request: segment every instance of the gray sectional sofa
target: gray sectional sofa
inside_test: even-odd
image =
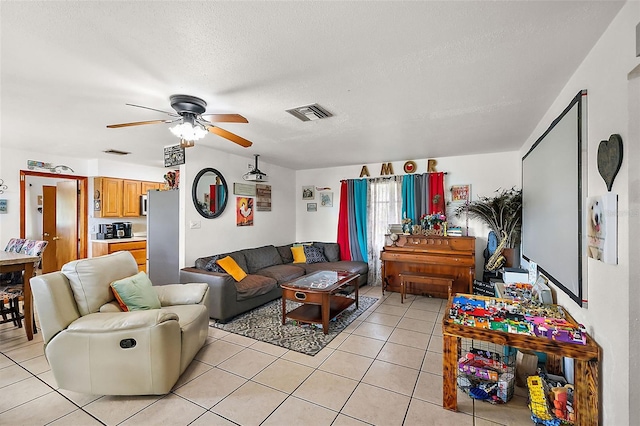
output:
[[[312,246],[320,249],[327,261],[316,263],[293,263],[292,244],[281,246],[268,245],[262,247],[245,249],[197,259],[194,266],[183,268],[180,272],[180,283],[204,282],[210,286],[209,316],[221,322],[227,322],[234,317],[280,297],[282,293],[280,285],[302,276],[319,270],[346,271],[361,274],[358,280],[359,286],[367,285],[368,266],[366,262],[356,261],[341,261],[338,243],[313,242]],[[215,261],[228,255],[232,257],[241,268],[247,273],[247,277],[238,282],[230,275],[220,270]]]

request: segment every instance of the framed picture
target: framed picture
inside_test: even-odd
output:
[[[254,203],[254,199],[246,197],[236,197],[236,222],[237,226],[254,226],[254,215],[253,211]]]
[[[185,164],[185,149],[179,145],[174,145],[170,146],[164,146],[164,167],[170,167]]]
[[[618,216],[617,201],[617,194],[609,193],[604,195],[589,197],[586,215],[587,229],[587,247],[588,257],[609,264],[618,264],[617,254],[617,222]]]
[[[333,192],[324,192],[320,194],[320,200],[321,206],[326,207],[333,207]]]
[[[256,192],[256,197],[257,205],[256,207],[257,211],[271,211],[271,186],[264,184],[255,184]]]
[[[314,200],[315,198],[315,187],[313,186],[303,186],[302,189],[302,199],[305,200]]]
[[[316,212],[317,210],[317,203],[307,203],[307,212]]]
[[[233,190],[235,195],[250,196],[256,196],[256,185],[251,184],[235,183],[233,185]]]
[[[455,185],[451,186],[451,202],[457,202],[465,203],[471,201],[471,184],[465,185]]]

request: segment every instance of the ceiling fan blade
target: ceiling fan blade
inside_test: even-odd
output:
[[[134,104],[130,104],[128,103],[125,105],[136,107],[150,110],[167,114],[171,116],[178,116],[180,115],[175,112],[170,112],[152,108],[144,106]]]
[[[227,139],[233,142],[246,148],[251,146],[253,143],[235,134],[215,126],[210,126],[206,129],[210,132]]]
[[[244,117],[238,114],[220,114],[209,113],[200,115],[203,117],[206,116],[206,120],[210,122],[225,122],[244,123],[248,123],[248,120]]]
[[[143,125],[150,124],[169,123],[173,121],[171,120],[154,120],[150,121],[146,121],[115,124],[105,126],[108,128],[118,128],[125,127]]]

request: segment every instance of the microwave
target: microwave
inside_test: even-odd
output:
[[[146,216],[147,215],[148,207],[148,195],[145,194],[140,196],[140,213],[142,216]]]

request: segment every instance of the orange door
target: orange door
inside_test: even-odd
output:
[[[72,260],[78,259],[78,190],[77,181],[66,181],[57,183],[56,200],[56,250],[57,270],[61,269],[62,265]]]
[[[42,255],[42,273],[48,273],[58,270],[56,256],[57,247],[57,242],[54,238],[56,235],[56,186],[44,186],[43,188],[43,234],[42,239],[48,242],[48,244]]]

